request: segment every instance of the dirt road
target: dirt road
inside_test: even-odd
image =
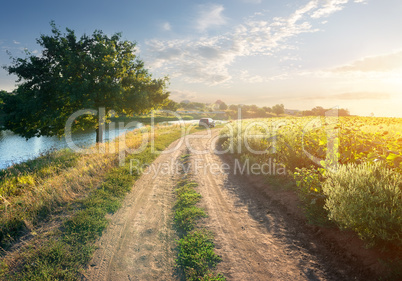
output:
[[[201,204],[210,216],[201,223],[215,234],[216,253],[221,256],[223,261],[219,264],[217,270],[221,272],[230,280],[358,280],[363,279],[346,259],[339,259],[338,255],[333,255],[326,245],[316,241],[311,233],[296,219],[289,215],[285,208],[254,186],[246,176],[233,173],[235,165],[224,156],[216,154],[213,150],[218,132],[214,131],[211,137],[201,137],[205,132],[198,133],[198,137],[185,140],[173,153],[160,155],[148,171],[136,183],[121,209],[111,217],[111,224],[98,243],[99,248],[96,252],[85,275],[85,280],[178,280],[174,274],[175,242],[176,236],[172,226],[172,208],[174,200],[173,189],[178,177],[174,172],[174,164],[181,154],[191,152],[191,167],[194,179],[199,183],[198,191],[203,196]],[[161,166],[170,168],[170,172],[154,172]],[[178,145],[178,140],[169,147]]]
[[[95,253],[88,269],[84,276],[83,280],[176,280],[173,275],[174,271],[174,262],[176,258],[175,245],[174,241],[177,237],[172,225],[173,216],[172,207],[174,200],[173,190],[176,180],[175,171],[168,170],[185,149],[177,140],[168,149],[179,147],[171,153],[160,155],[135,184],[130,193],[125,199],[122,207],[110,217],[111,223],[97,244],[99,248]],[[161,169],[155,171],[153,167]]]

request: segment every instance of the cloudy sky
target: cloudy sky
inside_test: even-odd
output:
[[[187,99],[192,101],[213,102],[220,99],[229,104],[255,104],[259,106],[270,106],[282,102],[288,109],[310,109],[315,106],[348,108],[352,114],[402,117],[402,0],[238,0],[216,1],[186,0],[160,0],[138,1],[121,0],[28,1],[2,1],[2,15],[0,19],[0,65],[9,65],[11,61],[6,51],[15,56],[23,56],[24,47],[34,53],[41,52],[35,40],[42,34],[50,34],[49,21],[53,20],[63,29],[68,26],[79,35],[99,29],[108,34],[122,32],[124,39],[138,42],[138,53],[155,77],[169,75],[171,96],[176,101]],[[0,89],[11,90],[15,88],[15,78],[0,69]]]

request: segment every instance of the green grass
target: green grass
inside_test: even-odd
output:
[[[0,170],[0,196],[5,198],[17,196],[22,193],[24,189],[29,188],[33,185],[35,181],[42,180],[52,176],[67,168],[76,165],[79,155],[67,149],[63,149],[63,150],[48,152],[37,158],[18,164],[16,164],[7,169]]]
[[[214,268],[222,259],[214,253],[213,235],[209,232],[203,229],[201,229],[190,233],[178,241],[179,254],[177,261],[177,265],[184,269],[186,280],[226,280],[223,274],[212,272],[210,268]]]
[[[129,159],[137,159],[140,164],[150,164],[158,155],[152,152],[149,144],[146,150],[136,155],[129,155],[126,159],[126,165],[122,167],[110,167],[102,177],[102,181],[97,187],[89,188],[89,194],[65,204],[61,210],[68,215],[59,218],[62,222],[60,226],[43,234],[39,234],[25,247],[21,248],[19,253],[15,254],[13,258],[4,260],[0,264],[0,279],[13,280],[79,280],[85,267],[90,260],[95,249],[94,242],[99,238],[109,222],[106,218],[106,214],[115,212],[120,207],[124,197],[130,190],[134,182],[140,175],[136,173],[130,174]],[[156,135],[155,144],[158,150],[162,150],[175,140],[181,136],[180,128],[161,128],[165,131]],[[193,128],[192,132],[197,129]]]
[[[222,260],[214,251],[213,234],[205,229],[196,225],[200,218],[207,216],[204,210],[196,205],[201,201],[201,195],[194,189],[199,185],[190,179],[188,174],[184,173],[181,181],[176,186],[175,192],[176,194],[176,202],[174,208],[175,212],[174,217],[174,222],[180,238],[178,245],[178,257],[176,261],[176,266],[183,271],[186,280],[226,280],[222,273],[217,273],[211,270]],[[180,160],[183,165],[188,165],[190,154],[183,154]]]
[[[24,195],[29,191],[34,191],[37,185],[49,178],[58,175],[67,169],[76,165],[79,155],[69,150],[65,149],[63,150],[50,152],[42,155],[35,159],[29,160],[23,163],[14,165],[8,169],[0,170],[0,198],[3,202],[0,206],[0,247],[7,249],[15,239],[26,233],[26,221],[29,220],[33,225],[39,220],[44,218],[48,212],[48,208],[44,205],[31,208],[26,205]]]

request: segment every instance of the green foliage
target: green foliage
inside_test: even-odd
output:
[[[223,102],[219,105],[219,109],[222,110],[227,110],[228,108],[228,106]]]
[[[67,168],[75,165],[79,156],[79,155],[69,150],[65,149],[63,150],[48,152],[37,158],[18,164],[12,166],[7,169],[0,170],[0,196],[6,198],[10,196],[17,196],[22,193],[27,189],[32,187],[39,182],[60,172]]]
[[[185,180],[185,181],[179,183],[176,190],[177,200],[175,204],[175,212],[174,221],[177,228],[184,233],[192,230],[195,226],[198,219],[202,217],[206,217],[206,214],[204,210],[194,205],[199,202],[201,198],[201,195],[195,191],[194,187],[196,187],[197,183]],[[182,155],[182,161],[186,161],[188,155]]]
[[[316,168],[312,167],[310,168],[296,168],[293,174],[296,184],[298,188],[297,192],[300,198],[303,203],[303,206],[306,216],[310,223],[320,225],[328,225],[328,217],[327,210],[324,208],[326,197],[322,190],[322,183],[324,182],[324,178],[320,172]]]
[[[205,211],[200,208],[193,206],[191,207],[186,207],[182,209],[177,209],[175,213],[174,220],[176,226],[179,230],[187,232],[192,230],[193,229],[195,225],[197,220],[202,217],[206,217]]]
[[[181,188],[177,190],[177,201],[175,205],[175,208],[180,210],[184,210],[183,209],[191,206],[194,205],[200,201],[201,197],[201,195],[193,190],[186,192],[182,192],[187,185],[186,186]]]
[[[316,224],[327,225],[329,213],[332,221],[356,231],[371,244],[375,241],[382,241],[382,243],[399,243],[392,231],[385,227],[386,224],[393,229],[398,226],[401,234],[401,209],[395,207],[396,201],[401,207],[400,190],[400,183],[383,177],[389,174],[400,178],[402,170],[402,119],[396,118],[342,117],[336,118],[332,117],[322,118],[303,117],[298,118],[257,119],[241,121],[241,126],[237,123],[228,124],[221,132],[221,137],[220,141],[223,149],[236,154],[240,154],[240,160],[248,160],[252,163],[263,164],[273,160],[284,165],[288,173],[292,175],[298,187],[297,192],[302,202],[306,214],[309,221]],[[343,171],[328,178],[328,174],[333,169]],[[376,179],[377,189],[373,189],[369,183]],[[378,169],[384,172],[381,177],[375,174]],[[340,176],[346,172],[347,176],[342,176],[342,183],[338,183]],[[336,198],[342,200],[342,204],[330,198]],[[356,192],[360,197],[352,196],[351,192]],[[330,188],[332,184],[343,187]],[[397,222],[397,215],[395,211],[399,212],[399,222]],[[324,183],[327,188],[326,193],[323,187]],[[339,213],[341,205],[344,211]],[[255,153],[250,148],[261,153]]]
[[[302,112],[302,115],[305,116],[325,116],[325,112],[330,110],[331,109],[326,109],[320,106],[316,106],[311,110],[306,110]],[[350,113],[348,109],[345,109],[341,108],[339,109],[338,110],[338,116],[350,116]]]
[[[105,108],[107,115],[112,109],[118,114],[122,113],[129,114],[147,112],[160,106],[168,96],[166,89],[167,78],[159,79],[154,79],[144,67],[144,63],[135,56],[135,43],[121,40],[121,34],[117,33],[109,37],[101,31],[96,30],[91,36],[82,35],[78,40],[73,30],[67,29],[64,35],[52,21],[52,35],[41,35],[37,42],[43,50],[41,57],[29,54],[27,58],[14,58],[12,66],[5,67],[9,74],[15,74],[18,78],[19,85],[12,95],[4,95],[5,128],[27,139],[36,136],[63,136],[67,119],[77,110]],[[77,119],[74,125],[74,129],[80,129],[88,127],[97,128],[99,122],[103,124],[107,120],[101,120],[95,115],[86,115]]]
[[[3,90],[0,90],[0,129],[1,131],[4,121],[5,114],[4,111],[4,100],[9,93]]]
[[[162,109],[174,112],[179,108],[179,103],[176,102],[172,100],[168,99],[165,103],[165,104],[162,108]]]
[[[183,238],[178,241],[178,247],[179,253],[177,261],[177,265],[183,268],[186,276],[186,280],[226,280],[221,274],[217,274],[210,271],[210,268],[215,267],[218,262],[222,259],[214,253],[213,236],[208,232],[204,230],[197,230],[199,231],[194,231],[188,234]]]
[[[402,175],[378,163],[365,163],[360,165],[352,164],[347,164],[340,167],[338,171],[334,172],[328,172],[328,178],[323,185],[323,190],[327,198],[325,206],[329,214],[329,218],[337,223],[342,227],[356,231],[360,237],[367,241],[369,245],[390,243],[402,249]]]
[[[282,104],[278,104],[274,106],[273,105],[272,110],[273,112],[278,115],[283,114],[285,112],[284,109],[284,105]]]

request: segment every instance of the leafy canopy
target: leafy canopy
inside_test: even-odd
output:
[[[146,113],[163,105],[169,94],[166,90],[167,78],[153,79],[150,73],[144,68],[144,64],[136,55],[135,43],[125,40],[121,40],[121,34],[117,33],[109,37],[101,31],[97,30],[90,36],[84,34],[78,39],[73,30],[66,28],[64,35],[51,21],[52,35],[41,35],[37,42],[44,49],[39,57],[29,53],[25,58],[13,58],[13,64],[4,68],[10,73],[18,77],[16,90],[12,94],[4,96],[4,110],[6,114],[5,128],[10,130],[28,139],[35,136],[63,136],[65,124],[71,114],[82,109],[98,109],[104,107],[108,113],[112,109],[118,114]],[[97,128],[98,116],[87,115],[76,120],[75,129],[81,129],[85,127]]]

